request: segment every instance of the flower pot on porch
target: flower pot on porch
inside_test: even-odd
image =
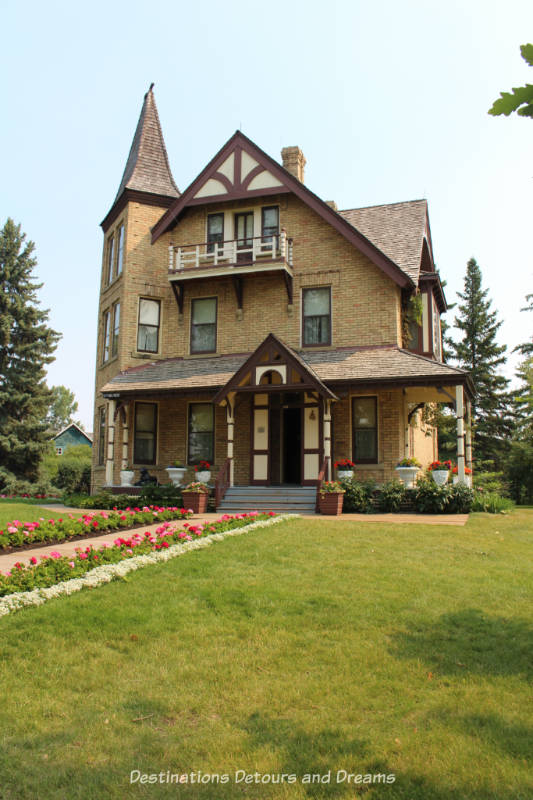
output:
[[[350,480],[352,479],[354,474],[353,470],[344,470],[338,469],[337,471],[338,479],[341,480]]]
[[[134,477],[134,470],[121,470],[120,474],[121,486],[126,487],[132,486],[132,482]]]
[[[211,475],[211,471],[203,470],[205,471],[197,471],[195,474],[195,480],[196,480],[203,483],[207,483],[210,479]]]
[[[208,495],[206,492],[183,492],[182,496],[184,508],[192,510],[195,514],[200,514],[205,513],[207,509]]]
[[[418,474],[419,468],[415,466],[409,467],[396,467],[395,470],[399,479],[407,489],[414,488],[414,482]]]
[[[186,467],[167,467],[166,470],[170,480],[174,486],[179,486],[183,481],[186,471]]]
[[[448,479],[448,474],[449,476],[448,470],[433,470],[431,474],[435,482],[439,486],[443,486],[447,483]]]
[[[321,514],[330,515],[338,515],[342,514],[344,493],[324,492],[326,493],[320,493],[319,498],[319,509]]]
[[[472,488],[472,476],[468,474],[465,474],[464,480],[464,484],[470,488]],[[456,485],[460,483],[460,480],[459,475],[454,475],[452,481],[453,479],[453,485]]]

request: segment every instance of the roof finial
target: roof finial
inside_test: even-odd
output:
[[[153,81],[150,85],[150,86],[147,93],[146,92],[145,99],[148,95],[152,90],[155,85]]]

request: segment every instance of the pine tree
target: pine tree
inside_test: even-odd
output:
[[[515,424],[515,439],[520,440],[526,439],[533,444],[533,336],[530,341],[521,344],[513,349],[524,356],[524,360],[519,364],[516,375],[520,382],[518,389],[514,392],[513,405]],[[533,295],[529,294],[525,297],[529,305],[520,310],[524,312],[533,311]]]
[[[497,312],[490,309],[492,302],[488,297],[488,289],[482,289],[482,273],[474,258],[468,261],[464,284],[464,292],[457,295],[463,302],[458,305],[459,315],[455,317],[454,324],[461,337],[458,341],[450,340],[449,344],[452,357],[460,367],[468,371],[474,383],[476,394],[473,404],[473,456],[477,465],[500,467],[509,443],[512,430],[512,423],[510,415],[510,398],[507,392],[509,380],[499,373],[499,369],[505,362],[506,345],[497,345],[496,336],[502,322],[497,320]]]
[[[0,233],[0,488],[4,487],[12,476],[33,481],[37,476],[40,459],[46,446],[48,426],[45,420],[50,401],[50,393],[45,382],[45,366],[51,362],[60,335],[47,326],[48,312],[38,307],[37,292],[42,286],[34,281],[33,270],[37,262],[32,256],[34,244],[26,239],[19,226],[9,218]]]

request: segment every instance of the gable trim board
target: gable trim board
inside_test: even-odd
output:
[[[189,186],[180,197],[175,200],[152,230],[152,244],[177,224],[181,213],[189,206],[199,204],[289,192],[293,193],[334,228],[398,285],[403,288],[413,288],[415,284],[412,278],[362,234],[341,215],[335,211],[290,173],[259,148],[238,130],[228,141]],[[246,189],[236,165],[241,160],[244,151],[278,181],[281,185],[253,190]],[[230,192],[198,197],[198,193],[204,185],[216,175],[222,175],[219,171],[231,154],[235,152],[235,163],[233,188]],[[227,176],[222,176],[229,182]]]

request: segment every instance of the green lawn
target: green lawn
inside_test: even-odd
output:
[[[228,798],[363,798],[370,800],[529,800],[533,797],[531,697],[533,616],[531,607],[533,510],[518,511],[508,516],[473,515],[466,527],[311,521],[302,519],[225,540],[220,544],[132,574],[128,579],[0,619],[2,649],[0,723],[0,795],[3,800],[170,798],[221,800]],[[129,785],[130,770],[146,773],[230,773],[231,781],[226,785]],[[296,773],[297,783],[277,786],[235,783],[232,775],[236,769],[263,773]],[[396,783],[371,787],[335,782],[337,769],[353,773],[395,773]],[[304,785],[300,777],[309,772],[325,775],[331,770],[331,783]]]
[[[8,502],[4,500],[0,504],[0,530],[10,522],[17,519],[24,522],[36,521],[41,517],[47,519],[64,517],[69,511],[57,512],[48,510],[36,505],[32,501]]]

